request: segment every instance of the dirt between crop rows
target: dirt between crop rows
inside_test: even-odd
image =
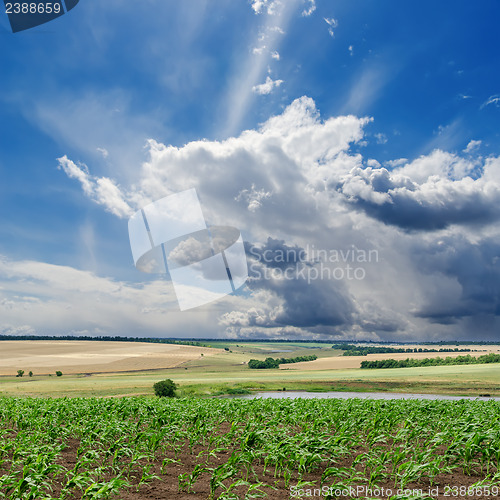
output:
[[[207,459],[207,446],[197,445],[190,449],[187,442],[178,453],[159,454],[153,463],[144,460],[132,469],[129,477],[132,487],[122,490],[117,496],[111,497],[120,500],[190,500],[210,498],[210,471],[203,471],[189,491],[179,491],[179,475],[186,473],[191,473],[198,463],[212,469],[228,461],[233,450],[220,451]],[[330,466],[351,468],[355,457],[361,453],[367,452],[367,448],[353,447],[351,456],[338,460],[335,464],[324,462],[312,473],[307,473],[302,476],[302,481],[315,482],[316,486],[308,485],[303,486],[300,491],[293,491],[298,481],[297,473],[293,474],[288,486],[282,477],[274,478],[274,467],[270,467],[264,472],[263,464],[254,464],[248,476],[248,482],[253,484],[259,481],[269,486],[260,488],[269,500],[283,500],[293,498],[326,498],[326,490],[320,490],[321,477],[324,470]],[[472,475],[467,475],[458,470],[452,474],[440,474],[434,478],[433,484],[426,478],[417,483],[407,484],[406,489],[423,491],[429,498],[440,500],[455,498],[481,499],[488,498],[495,498],[500,495],[487,495],[488,491],[483,490],[461,494],[460,491],[484,478],[478,471]],[[352,491],[334,486],[331,480],[326,480],[325,485],[331,488],[329,498],[345,499],[370,498],[388,499],[387,492],[395,496],[398,489],[393,483],[379,483],[368,492],[366,484],[352,485]],[[65,441],[66,448],[58,455],[57,462],[67,470],[72,470],[77,462],[77,452],[80,446],[80,440],[71,438]],[[57,498],[61,494],[62,485],[67,481],[61,474],[51,479],[52,497]],[[139,486],[141,466],[152,464],[150,472],[159,477]],[[232,491],[238,494],[238,498],[244,499],[249,486],[240,486]],[[0,466],[0,476],[9,472],[11,456]],[[242,470],[238,476],[225,481],[226,486],[245,476],[246,472]],[[164,459],[172,459],[178,462],[168,464],[166,469],[161,470]],[[70,498],[77,500],[82,499],[82,491],[75,491]],[[99,478],[99,482],[112,480],[113,476]],[[219,487],[214,498],[218,498],[223,492]],[[359,465],[355,465],[357,471],[364,471]],[[219,430],[224,433],[224,426]],[[108,465],[109,460],[102,465]]]

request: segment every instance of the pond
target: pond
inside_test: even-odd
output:
[[[304,398],[308,399],[313,398],[325,399],[332,398],[347,399],[351,398],[370,399],[383,399],[387,400],[398,399],[411,399],[434,400],[459,400],[463,399],[476,400],[493,400],[500,401],[500,397],[479,397],[451,396],[435,394],[392,393],[371,392],[367,393],[353,392],[317,392],[295,391],[270,391],[266,392],[259,392],[247,395],[235,396],[246,399],[265,398],[270,398],[277,399],[288,398],[292,399],[299,398]]]

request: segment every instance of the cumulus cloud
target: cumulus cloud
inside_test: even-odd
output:
[[[206,237],[200,237],[201,235],[197,237],[191,236],[178,243],[169,253],[167,257],[169,262],[175,263],[179,266],[184,266],[199,262],[210,257],[213,253],[207,233]]]
[[[466,153],[471,153],[476,150],[481,146],[482,142],[483,141],[477,140],[471,140],[463,151]]]
[[[432,154],[390,171],[385,168],[357,167],[344,177],[337,188],[344,196],[349,204],[386,223],[395,225],[407,230],[429,230],[442,229],[454,224],[487,224],[497,219],[500,214],[500,205],[498,198],[500,191],[500,160],[496,158],[488,158],[484,162],[462,158],[454,154],[436,150]]]
[[[276,10],[277,6],[279,6],[279,0],[252,0],[252,5],[251,3],[252,8],[257,15],[263,12],[267,12],[267,14],[274,14]]]
[[[252,89],[254,92],[260,95],[265,95],[270,94],[273,90],[274,89],[280,86],[283,82],[283,80],[272,80],[268,75],[265,82],[261,84],[254,86]]]
[[[240,228],[246,242],[250,274],[247,291],[215,305],[212,318],[228,336],[298,336],[411,340],[416,339],[471,338],[474,321],[481,325],[481,338],[491,338],[498,329],[500,312],[499,264],[500,246],[500,158],[477,156],[475,142],[462,155],[437,149],[414,160],[402,158],[382,163],[352,150],[366,139],[364,129],[372,119],[350,115],[323,119],[311,98],[303,97],[292,102],[281,114],[271,117],[258,128],[221,141],[193,141],[179,148],[151,140],[147,144],[148,156],[135,183],[125,189],[110,180],[115,195],[98,190],[100,178],[92,176],[85,167],[63,157],[64,172],[81,184],[84,194],[107,209],[117,203],[103,200],[119,199],[134,211],[145,203],[188,188],[197,188],[208,225],[226,225]],[[293,256],[293,250],[309,252],[311,248],[337,256],[332,260],[324,255],[304,261]],[[183,254],[198,254],[198,243],[184,242]],[[153,300],[141,307],[150,312],[161,306]],[[347,276],[348,268],[358,269],[358,279]],[[114,209],[116,216],[126,217],[128,210]],[[289,252],[286,259],[277,258],[279,252]],[[367,252],[376,252],[376,258],[366,259]],[[350,257],[364,254],[364,259]]]
[[[261,208],[264,200],[271,197],[272,192],[262,189],[260,190],[256,189],[255,185],[252,185],[250,190],[246,189],[242,190],[234,200],[239,201],[243,200],[248,204],[247,206],[249,211],[254,212]]]

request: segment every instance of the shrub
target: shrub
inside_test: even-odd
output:
[[[228,388],[226,391],[227,394],[234,395],[240,395],[251,394],[251,391],[248,390],[243,388]]]
[[[57,371],[55,372],[57,377],[60,377],[64,374],[60,371]]]
[[[33,377],[33,372],[31,371],[29,371],[29,377]]]
[[[25,373],[24,370],[18,370],[17,373],[16,377],[23,377],[24,373]]]
[[[170,379],[165,379],[167,380],[160,381],[154,384],[154,389],[156,396],[161,397],[175,397],[175,390],[177,389],[177,385]]]

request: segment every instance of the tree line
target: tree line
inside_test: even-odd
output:
[[[115,342],[133,342],[156,343],[168,344],[185,345],[203,347],[210,347],[206,342],[202,342],[190,340],[186,340],[166,338],[136,337],[112,336],[85,336],[63,335],[58,336],[54,335],[0,335],[0,341],[26,340],[37,341],[55,341],[59,340],[68,341],[92,341]]]
[[[395,368],[418,367],[448,365],[477,364],[500,363],[500,354],[491,353],[477,357],[469,355],[443,358],[439,357],[434,358],[414,359],[408,358],[404,360],[399,360],[389,359],[385,360],[365,361],[361,361],[361,369],[368,369]]]
[[[279,368],[279,364],[296,363],[306,361],[313,361],[317,359],[317,355],[308,355],[304,356],[299,356],[292,358],[275,358],[267,357],[264,361],[253,359],[248,362],[248,367],[252,369],[264,369]]]
[[[463,349],[455,348],[442,348],[438,349],[430,348],[398,348],[374,346],[360,346],[349,344],[334,344],[331,349],[343,350],[343,356],[365,356],[369,354],[388,353],[405,353],[428,352],[469,352],[472,350],[467,348]]]

